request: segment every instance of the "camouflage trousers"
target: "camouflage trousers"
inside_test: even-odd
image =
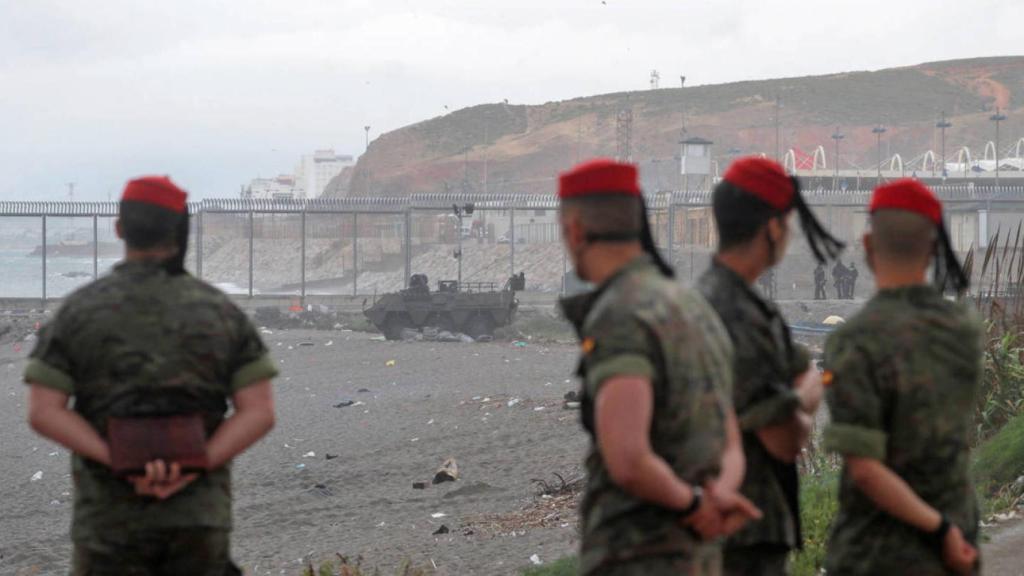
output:
[[[241,576],[242,572],[231,562],[229,555],[230,544],[229,531],[221,529],[189,528],[157,530],[131,534],[130,538],[104,537],[91,538],[87,541],[75,542],[71,576]]]
[[[723,555],[723,576],[786,576],[788,572],[788,562],[789,550],[783,546],[765,544],[731,548],[726,548]]]
[[[592,574],[603,576],[721,576],[721,549],[710,548],[694,558],[669,556],[644,558],[602,567]]]

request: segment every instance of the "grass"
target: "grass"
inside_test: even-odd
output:
[[[825,469],[821,474],[802,476],[800,497],[802,526],[804,539],[804,547],[802,551],[792,554],[790,570],[793,576],[810,576],[818,574],[823,565],[831,523],[838,509],[838,486],[839,472],[834,469]]]
[[[1018,415],[1012,419],[993,436],[976,449],[973,469],[975,478],[983,498],[986,515],[1006,510],[1019,504],[1021,499],[1021,489],[1015,486],[1016,481],[1024,475],[1024,415]]]

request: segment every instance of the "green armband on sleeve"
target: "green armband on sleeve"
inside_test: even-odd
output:
[[[793,416],[800,404],[800,400],[797,394],[792,390],[788,390],[783,393],[778,394],[748,407],[738,414],[738,422],[742,431],[751,431],[784,422]]]
[[[36,358],[29,360],[29,361],[24,373],[24,379],[26,383],[41,385],[65,393],[69,395],[73,394],[74,385],[72,378],[63,372]]]
[[[231,391],[235,392],[250,385],[263,380],[270,379],[278,375],[278,371],[269,355],[264,355],[258,359],[243,366],[232,375],[231,386]]]
[[[631,353],[613,356],[598,363],[588,369],[587,374],[588,383],[595,391],[599,385],[609,378],[616,376],[635,376],[651,378],[654,376],[654,367],[647,357],[640,354]]]
[[[876,459],[881,461],[885,459],[887,452],[887,434],[881,431],[856,425],[837,423],[832,423],[826,429],[823,436],[823,447],[828,451],[843,455]]]

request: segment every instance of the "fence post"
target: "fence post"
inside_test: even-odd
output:
[[[301,301],[303,306],[305,306],[306,290],[306,207],[303,206],[301,214],[301,256],[300,260],[301,272]]]
[[[93,243],[94,247],[93,254],[93,278],[95,281],[98,277],[98,215],[93,214]]]
[[[668,206],[668,259],[671,265],[675,267],[674,252],[674,242],[675,220],[675,207],[672,195],[670,193],[670,198]]]
[[[248,292],[249,298],[252,298],[254,293],[254,211],[250,210],[249,215],[249,258],[248,281]]]
[[[412,245],[412,230],[411,232],[412,223],[411,208],[406,208],[404,214],[404,236],[403,240],[404,266],[404,286],[408,289],[410,279],[412,272],[412,255],[411,251]]]
[[[510,230],[509,234],[510,246],[510,275],[515,275],[515,256],[516,244],[515,221],[515,209],[510,205],[509,216]]]
[[[358,213],[353,212],[352,252],[353,254],[353,296],[357,296],[358,286]]]
[[[45,312],[47,297],[47,217],[44,213],[42,217],[42,242],[41,246],[42,274],[42,307]]]
[[[203,219],[204,212],[201,205],[198,211],[197,226],[197,257],[197,268],[196,272],[199,279],[203,279],[203,242],[204,230]]]

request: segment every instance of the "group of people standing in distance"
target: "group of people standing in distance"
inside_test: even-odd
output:
[[[838,510],[828,545],[826,568],[829,575],[909,575],[972,574],[978,570],[978,511],[968,472],[969,410],[978,392],[982,333],[979,321],[943,293],[964,291],[968,284],[945,235],[940,201],[918,181],[902,180],[877,188],[869,205],[871,227],[862,244],[878,290],[862,311],[828,338],[821,374],[805,349],[794,342],[777,307],[752,288],[757,279],[784,259],[796,212],[814,256],[822,265],[837,258],[844,245],[825,231],[804,202],[798,181],[769,159],[745,158],[734,161],[714,190],[712,202],[719,236],[718,250],[694,289],[683,288],[654,246],[634,165],[595,159],[561,175],[559,185],[563,238],[578,275],[598,287],[592,292],[565,299],[560,305],[580,336],[581,421],[593,441],[585,464],[588,476],[581,512],[581,575],[786,575],[789,554],[802,546],[796,462],[807,443],[823,396],[832,418],[824,433],[824,447],[844,459]],[[925,278],[932,263],[937,273],[935,285]]]
[[[745,158],[733,162],[712,195],[720,243],[708,269],[693,288],[684,288],[654,246],[635,165],[595,159],[560,175],[558,196],[563,240],[578,275],[597,289],[560,301],[561,308],[580,336],[581,423],[592,440],[586,462],[587,481],[580,512],[582,576],[785,575],[789,553],[802,546],[797,465],[824,397],[832,414],[823,445],[845,460],[836,516],[825,563],[830,576],[968,574],[978,569],[978,511],[968,474],[968,429],[980,375],[980,323],[943,292],[966,290],[966,279],[948,242],[939,201],[921,184],[907,179],[878,188],[869,206],[871,228],[862,242],[878,290],[862,311],[829,337],[820,374],[807,350],[794,343],[777,307],[752,288],[756,280],[783,260],[797,216],[820,265],[837,258],[844,245],[823,230],[802,198],[798,181],[769,159]],[[30,386],[28,420],[33,429],[73,451],[74,502],[74,576],[114,574],[216,576],[241,573],[228,557],[231,521],[231,460],[267,433],[275,422],[270,380],[278,373],[255,329],[231,299],[183,270],[189,224],[185,193],[165,177],[130,181],[121,200],[118,233],[126,242],[126,259],[107,276],[74,293],[42,331],[24,374]],[[122,459],[133,444],[117,446],[108,432],[113,421],[130,422],[148,435],[185,443],[195,433],[205,440],[189,467],[159,457],[125,473]],[[925,271],[934,263],[938,283],[930,286]]]
[[[854,261],[848,268],[837,258],[831,272],[837,299],[854,299],[857,281],[859,273]],[[824,262],[819,262],[814,270],[815,300],[828,300],[827,290],[826,267]]]

